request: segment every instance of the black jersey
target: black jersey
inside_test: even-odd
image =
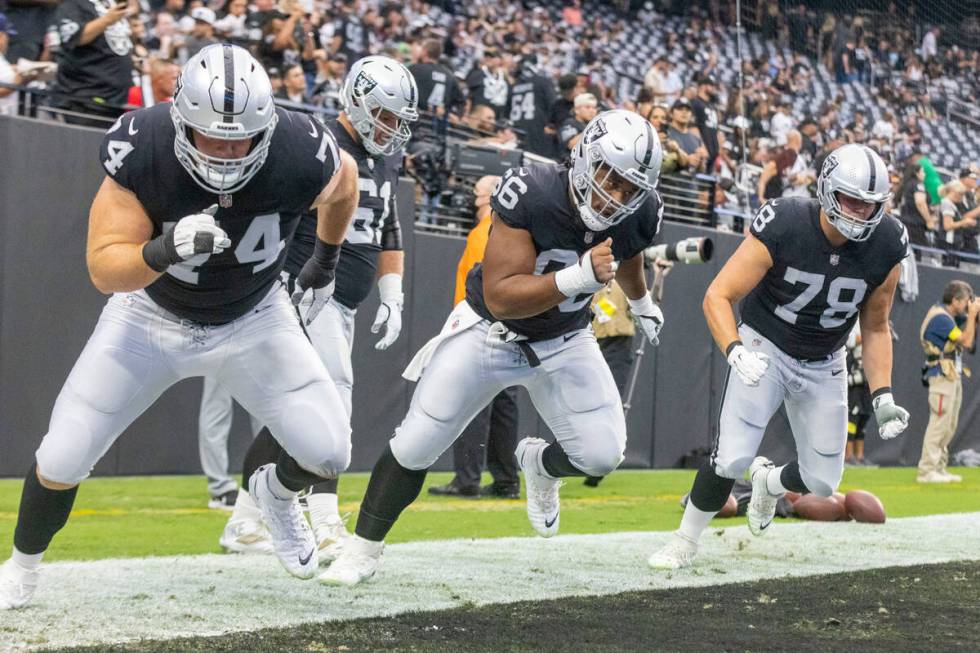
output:
[[[511,89],[509,100],[510,109],[509,116],[513,125],[525,133],[526,149],[536,154],[547,157],[555,157],[555,138],[545,133],[544,128],[548,124],[551,114],[551,109],[556,99],[556,91],[550,79],[539,75],[521,78]]]
[[[451,70],[442,64],[434,63],[419,63],[411,65],[408,69],[412,74],[418,87],[419,107],[434,113],[438,108],[444,108],[447,112],[461,114],[465,103],[465,97],[459,83]]]
[[[85,25],[105,15],[113,5],[109,0],[66,0],[57,7],[51,37],[57,40],[56,57],[58,65],[56,88],[67,96],[84,99],[100,98],[110,105],[121,106],[126,103],[128,90],[133,84],[131,51],[133,47],[128,21],[120,20],[110,25],[92,41],[83,45],[81,39]]]
[[[396,209],[396,194],[401,163],[401,154],[373,158],[336,120],[327,120],[326,124],[340,148],[352,156],[358,165],[359,198],[358,205],[344,241],[336,273],[336,285],[333,297],[345,306],[354,310],[370,293],[375,281],[378,253],[383,250],[402,250],[401,232]],[[316,236],[316,211],[309,211],[302,217],[287,255],[286,270],[296,276],[312,254]]]
[[[620,261],[630,259],[651,244],[660,228],[664,206],[655,191],[637,211],[612,228],[601,232],[590,232],[582,222],[569,196],[568,167],[552,164],[537,164],[508,170],[491,199],[491,209],[507,226],[528,231],[532,238],[537,256],[534,274],[546,274],[560,270],[577,263],[582,254],[611,236],[614,259]],[[532,340],[547,340],[586,326],[591,322],[591,294],[583,294],[568,299],[543,313],[527,318],[502,321],[509,329]],[[479,315],[492,321],[498,321],[487,308],[483,293],[483,266],[478,263],[469,273],[466,284],[466,300]]]
[[[217,255],[202,254],[168,268],[165,274],[144,289],[156,303],[179,317],[202,323],[224,324],[245,314],[259,302],[277,280],[285,260],[285,251],[302,213],[309,208],[340,166],[339,152],[334,137],[310,116],[277,108],[278,123],[273,134],[268,157],[261,169],[243,189],[220,201],[218,195],[199,186],[177,160],[174,149],[175,128],[170,117],[170,102],[126,114],[108,130],[101,146],[100,160],[109,177],[134,193],[153,222],[153,236],[157,236],[184,217],[221,203],[214,218],[231,240],[231,247]]]
[[[900,223],[886,215],[867,241],[861,242],[848,241],[837,249],[827,241],[820,226],[820,204],[815,198],[782,198],[768,202],[759,210],[751,224],[751,233],[767,247],[774,263],[760,283],[747,296],[741,306],[741,319],[790,356],[801,359],[819,359],[830,355],[843,346],[861,308],[876,288],[884,282],[891,271],[906,255],[907,239]]]

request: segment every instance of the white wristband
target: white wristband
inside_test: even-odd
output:
[[[555,273],[555,283],[560,293],[567,297],[571,298],[581,294],[591,294],[596,292],[606,285],[596,280],[591,259],[591,250],[589,250],[575,263]]]
[[[631,299],[627,297],[627,299],[630,309],[634,315],[650,315],[654,313],[656,305],[648,292],[638,299]]]
[[[378,283],[379,294],[382,303],[394,303],[403,304],[402,276],[396,273],[388,273],[379,278]]]

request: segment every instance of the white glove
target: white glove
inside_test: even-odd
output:
[[[770,364],[769,358],[765,353],[749,350],[740,343],[733,343],[727,358],[729,364],[743,382],[747,385],[752,387],[757,386]]]
[[[217,205],[213,205],[201,213],[189,215],[184,217],[164,233],[149,241],[142,247],[142,257],[150,268],[158,272],[164,272],[172,265],[181,263],[199,255],[219,254],[232,244],[224,230],[217,226],[213,216],[217,209]]]
[[[225,231],[216,224],[213,215],[206,213],[188,215],[182,219],[173,227],[173,239],[176,252],[182,260],[186,260],[196,255],[204,253],[211,254],[219,254],[230,246],[231,242]]]
[[[638,324],[651,344],[655,346],[659,345],[659,333],[663,327],[664,319],[662,311],[658,305],[654,303],[648,292],[639,299],[635,300],[627,298],[630,308],[630,310]]]
[[[379,333],[382,327],[385,326],[385,334],[375,345],[376,350],[383,351],[392,345],[398,338],[402,327],[402,319],[401,315],[403,307],[404,297],[402,290],[402,278],[400,274],[390,273],[379,278],[378,285],[381,303],[376,314],[374,322],[371,328],[372,333]]]
[[[886,440],[892,439],[904,432],[908,426],[909,412],[903,408],[895,404],[892,393],[886,391],[874,397],[872,403],[879,429],[879,435],[881,439]]]

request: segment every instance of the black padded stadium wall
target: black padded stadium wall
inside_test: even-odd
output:
[[[0,168],[0,450],[0,477],[23,476],[45,431],[55,398],[94,326],[106,299],[89,282],[84,257],[88,208],[104,174],[97,159],[101,132],[0,116],[0,153],[9,154]],[[738,236],[669,223],[664,228],[663,241],[707,235],[715,239],[715,260],[705,265],[678,266],[667,279],[664,302],[666,324],[659,348],[647,348],[628,420],[629,439],[625,467],[672,467],[690,450],[711,445],[727,364],[713,345],[700,310],[705,287],[740,241]],[[358,310],[354,351],[353,470],[369,470],[407,410],[414,386],[399,376],[411,357],[440,328],[451,308],[456,264],[464,246],[463,240],[412,231],[414,186],[404,179],[398,197],[407,254],[404,326],[401,338],[387,352],[376,352],[370,328],[377,306],[376,292]],[[197,422],[201,384],[198,378],[179,382],[125,432],[93,472],[104,475],[171,474],[199,473]],[[896,300],[892,318],[901,339],[895,344],[895,398],[913,413],[907,435],[886,444],[869,435],[866,451],[878,463],[915,465],[928,415],[926,392],[918,380],[922,357],[917,334],[922,317],[950,279],[963,278],[980,288],[980,277],[921,266],[919,299],[910,305]],[[967,380],[959,434],[951,449],[980,448],[980,399],[977,381]],[[780,410],[768,430],[761,450],[780,462],[792,456],[793,445],[784,413]],[[251,434],[246,416],[237,408],[230,443],[232,469],[239,469]],[[520,435],[548,435],[526,395],[522,392]],[[451,451],[436,464],[437,469],[451,468]]]

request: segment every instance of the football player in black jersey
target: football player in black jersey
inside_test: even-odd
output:
[[[360,194],[354,218],[346,234],[337,268],[335,292],[316,319],[305,326],[307,333],[341,395],[346,415],[350,417],[353,379],[351,355],[356,310],[377,281],[381,303],[370,331],[385,331],[375,349],[385,350],[400,336],[403,301],[402,280],[404,261],[400,227],[396,211],[398,178],[401,167],[401,153],[410,136],[409,124],[418,119],[416,86],[413,76],[403,65],[387,57],[369,56],[354,63],[341,92],[344,110],[326,125],[340,148],[356,161]],[[315,485],[307,498],[311,521],[320,550],[320,563],[332,560],[347,532],[338,510],[336,477]],[[267,551],[258,513],[247,493],[242,492],[220,540],[223,549],[236,552]],[[299,273],[315,247],[317,222],[315,213],[307,213],[300,222],[286,259],[287,286]],[[279,446],[266,428],[254,440],[245,460],[244,479],[259,464],[277,459]]]
[[[558,487],[562,476],[607,475],[622,462],[626,438],[625,420],[617,388],[590,329],[592,295],[615,277],[623,288],[647,338],[656,343],[664,317],[646,290],[642,254],[659,230],[663,206],[655,190],[662,155],[658,137],[647,121],[629,111],[612,111],[598,115],[587,127],[569,168],[556,165],[535,165],[507,171],[491,200],[492,224],[484,260],[468,274],[466,297],[450,315],[441,333],[422,348],[403,375],[418,382],[408,413],[375,466],[361,508],[354,535],[346,540],[338,558],[320,578],[324,583],[352,585],[372,576],[380,563],[384,538],[404,508],[417,498],[427,470],[459,435],[466,424],[504,388],[524,385],[558,441],[550,444],[538,438],[525,438],[515,451],[527,484],[527,512],[533,528],[545,538],[556,534],[559,522]]]
[[[341,244],[357,201],[357,165],[337,148],[334,137],[307,116],[275,108],[267,74],[245,49],[219,44],[202,49],[183,69],[173,102],[125,114],[106,134],[100,157],[107,174],[91,206],[87,250],[88,272],[99,291],[113,294],[57,399],[47,431],[24,484],[12,555],[0,571],[0,608],[21,607],[36,589],[41,556],[68,518],[78,486],[115,440],[164,390],[185,377],[212,376],[267,425],[286,450],[277,463],[261,468],[251,479],[250,489],[269,524],[277,554],[289,573],[308,579],[317,568],[316,540],[295,500],[296,491],[343,471],[350,461],[350,429],[340,394],[304,333],[279,278],[287,246],[303,211],[318,207],[317,239],[312,256],[297,276],[295,301],[312,320],[331,293]]]
[[[900,223],[883,212],[891,196],[888,172],[882,159],[867,146],[852,144],[837,149],[827,157],[818,179],[818,198],[782,198],[765,203],[752,221],[749,234],[708,288],[703,305],[707,323],[720,350],[724,351],[730,366],[719,414],[715,446],[709,462],[698,471],[680,527],[665,547],[651,556],[648,563],[656,569],[677,569],[692,564],[700,534],[727,499],[735,481],[748,470],[753,488],[747,515],[752,534],[763,535],[773,519],[777,500],[788,490],[830,497],[841,479],[847,435],[847,379],[844,344],[854,323],[860,318],[865,369],[881,438],[893,439],[908,427],[908,412],[895,404],[891,391],[892,349],[889,315],[899,275],[899,263],[907,254],[908,240]],[[785,405],[799,458],[779,467],[756,455],[767,424],[781,403]],[[741,299],[741,324],[737,323],[733,305]]]

